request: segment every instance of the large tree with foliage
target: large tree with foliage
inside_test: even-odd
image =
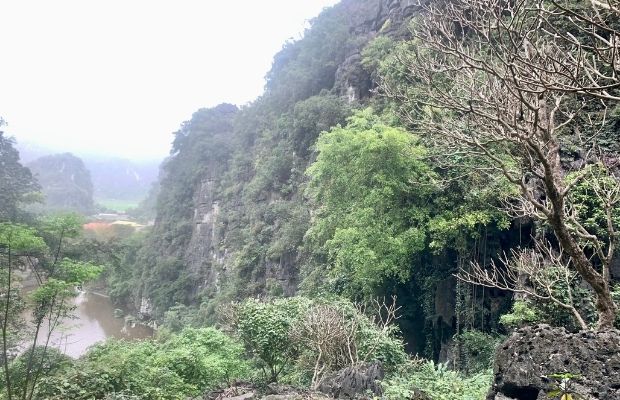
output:
[[[36,198],[32,195],[39,191],[39,186],[28,168],[22,166],[19,160],[19,153],[14,147],[15,143],[13,139],[8,137],[0,130],[0,221],[4,221],[13,220],[17,217],[20,204],[30,202]],[[5,122],[0,118],[0,129]]]
[[[427,200],[434,188],[430,180],[431,171],[424,160],[425,150],[417,144],[417,139],[401,129],[388,126],[369,109],[352,116],[345,127],[336,127],[320,136],[317,145],[318,157],[306,172],[310,176],[309,193],[318,206],[308,237],[309,241],[319,252],[324,250],[332,281],[339,289],[355,296],[362,294],[372,295],[382,282],[390,277],[406,281],[410,276],[412,257],[426,247],[426,231],[425,226],[428,216]]]
[[[609,177],[609,164],[603,155],[597,153],[597,134],[604,127],[608,110],[616,105],[620,83],[618,72],[620,44],[617,39],[620,33],[616,28],[619,14],[616,1],[575,2],[560,0],[543,1],[537,0],[455,0],[436,2],[419,2],[421,13],[413,25],[413,41],[402,47],[397,56],[404,79],[384,81],[383,88],[387,95],[399,101],[404,116],[431,140],[446,162],[467,162],[494,179],[500,176],[511,183],[519,193],[506,203],[514,216],[533,218],[543,222],[554,234],[562,253],[558,260],[568,259],[571,267],[595,292],[599,328],[611,327],[615,317],[615,306],[610,293],[610,265],[615,252],[618,236],[614,210],[620,200],[615,178],[589,192],[594,199],[590,204],[598,204],[604,229],[598,230],[590,226],[574,194],[579,184],[592,178],[594,170]],[[568,176],[560,157],[569,148],[578,148],[585,154],[580,162],[574,163]],[[487,279],[473,279],[482,284],[491,284]]]

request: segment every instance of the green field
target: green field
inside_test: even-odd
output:
[[[96,204],[99,204],[111,210],[118,212],[124,212],[131,208],[136,208],[141,200],[141,199],[126,200],[122,199],[100,198],[96,198],[95,201]]]

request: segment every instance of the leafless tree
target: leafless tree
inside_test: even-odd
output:
[[[620,13],[617,0],[596,0],[573,2],[566,0],[419,0],[420,13],[412,29],[414,38],[407,50],[398,52],[396,56],[408,82],[395,84],[386,79],[380,86],[384,93],[401,103],[403,115],[442,152],[442,160],[458,160],[473,166],[493,179],[500,176],[515,189],[512,211],[524,216],[537,218],[550,227],[569,262],[568,267],[578,273],[591,287],[595,294],[599,329],[613,326],[616,307],[610,294],[609,269],[618,238],[611,211],[618,200],[613,188],[601,187],[597,195],[606,211],[606,234],[598,234],[581,219],[572,202],[571,194],[586,178],[600,158],[592,157],[568,177],[559,157],[565,142],[584,149],[597,149],[597,142],[607,118],[607,110],[619,100],[620,34],[613,26],[619,22]]]
[[[396,298],[395,295],[389,303],[385,300],[373,299],[368,306],[356,304],[354,309],[347,309],[334,304],[314,304],[295,325],[291,333],[293,341],[310,350],[313,357],[313,367],[312,387],[317,389],[326,373],[351,365],[355,365],[362,361],[372,360],[376,355],[380,341],[376,341],[368,346],[360,346],[360,331],[365,323],[369,323],[379,329],[381,333],[389,335],[394,321],[398,318],[397,313],[400,308],[396,306]]]
[[[325,373],[349,365],[353,365],[358,361],[356,339],[359,322],[356,318],[350,318],[346,315],[346,311],[329,304],[319,304],[310,308],[293,331],[294,340],[310,349],[315,358],[313,368],[312,387],[316,389],[320,383]]]

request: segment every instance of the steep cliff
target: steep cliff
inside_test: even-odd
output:
[[[200,110],[177,132],[170,158],[164,166],[155,224],[149,243],[142,252],[143,284],[136,302],[143,312],[159,314],[176,303],[204,304],[209,310],[222,300],[262,294],[291,295],[297,291],[300,265],[304,262],[300,248],[310,220],[310,211],[304,195],[304,172],[312,157],[312,148],[320,132],[345,121],[352,107],[369,99],[373,85],[370,74],[362,65],[362,49],[379,34],[397,36],[406,34],[406,21],[413,11],[412,1],[376,0],[346,0],[324,12],[312,22],[312,26],[299,41],[287,43],[274,59],[263,96],[240,110],[230,104]]]

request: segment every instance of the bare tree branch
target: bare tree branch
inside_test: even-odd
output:
[[[548,242],[536,241],[535,248],[512,250],[509,256],[505,254],[500,260],[500,264],[493,262],[488,268],[477,263],[472,263],[469,269],[461,268],[456,277],[461,280],[473,284],[517,293],[543,301],[552,303],[571,312],[577,324],[583,329],[588,329],[586,322],[575,306],[572,291],[572,287],[579,275],[570,268],[570,261],[561,253],[555,252]],[[560,287],[566,290],[567,299],[562,299]]]

